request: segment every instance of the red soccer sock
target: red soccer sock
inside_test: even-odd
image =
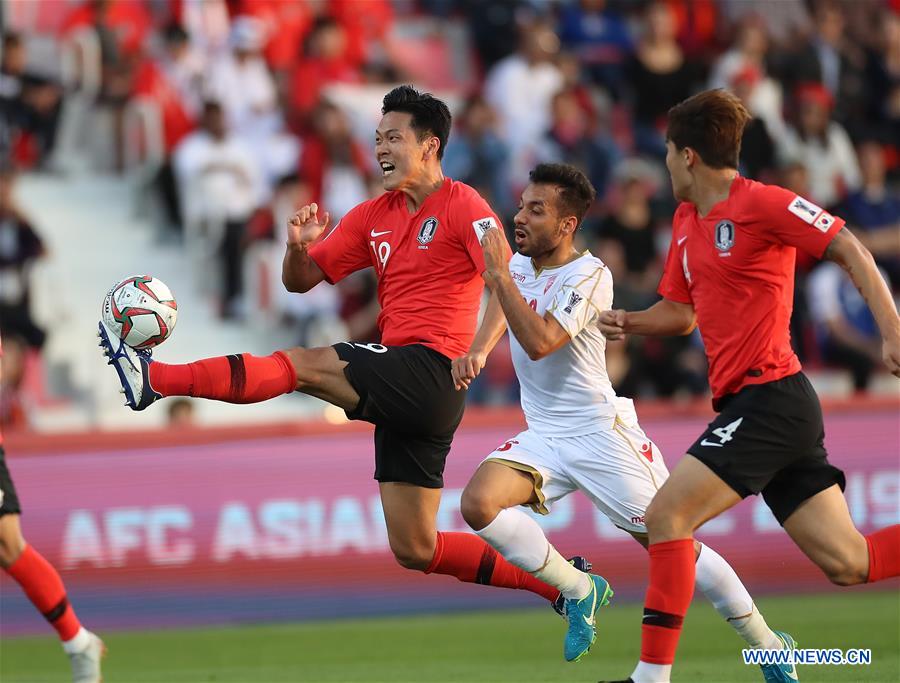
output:
[[[155,362],[149,365],[149,379],[153,389],[164,396],[189,396],[212,399],[239,404],[260,402],[295,391],[297,379],[295,370],[287,355],[279,351],[269,356],[261,357],[245,354],[224,356],[206,359],[182,365],[173,365]]]
[[[46,559],[29,545],[27,545],[19,557],[6,571],[21,587],[29,599],[58,632],[61,641],[68,641],[75,637],[81,627],[80,623],[68,601],[63,583],[58,573]]]
[[[892,525],[871,534],[865,537],[869,553],[869,570],[867,579],[869,583],[900,575],[900,525]]]
[[[539,595],[552,602],[559,596],[559,591],[505,560],[496,550],[475,534],[455,532],[438,532],[434,557],[425,573],[436,573],[454,576],[461,581],[514,589],[524,589]]]
[[[654,664],[669,665],[673,663],[684,619],[692,598],[695,579],[695,557],[693,540],[689,538],[652,544],[649,548],[650,561],[648,590],[646,595],[642,629],[641,661]]]

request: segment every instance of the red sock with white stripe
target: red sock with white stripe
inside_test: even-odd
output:
[[[211,399],[240,404],[260,402],[295,391],[297,380],[296,371],[287,355],[280,351],[269,356],[261,357],[245,354],[216,357],[181,365],[152,362],[148,370],[151,387],[164,396],[188,396]]]
[[[6,568],[7,573],[19,584],[26,596],[57,632],[66,650],[76,652],[82,650],[87,643],[87,632],[81,625],[73,609],[68,601],[64,585],[56,569],[39,553],[27,544],[25,549],[12,565]]]
[[[449,532],[438,532],[434,556],[425,573],[436,573],[454,576],[461,581],[514,589],[528,590],[553,603],[559,595],[559,590],[539,580],[530,574],[506,561],[498,552],[478,536],[471,533]]]
[[[871,583],[900,575],[900,525],[892,525],[871,534],[865,537],[869,553],[869,569],[867,581]]]

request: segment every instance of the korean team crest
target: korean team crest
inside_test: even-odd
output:
[[[718,223],[715,228],[715,245],[718,250],[722,252],[728,252],[733,247],[735,240],[735,228],[732,222],[728,220],[723,220]]]
[[[438,220],[432,216],[425,220],[419,230],[417,236],[417,241],[423,245],[430,243],[434,239],[438,226]]]

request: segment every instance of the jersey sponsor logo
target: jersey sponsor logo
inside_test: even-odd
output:
[[[823,211],[821,215],[816,219],[813,225],[824,233],[827,233],[835,221],[834,217],[830,214]]]
[[[565,313],[571,314],[576,307],[580,304],[583,299],[583,296],[576,292],[572,292],[569,297],[567,304],[563,309]]]
[[[554,275],[553,274],[548,280],[543,291],[543,294],[546,294],[548,290],[552,287],[555,282],[558,276]]]
[[[391,230],[379,231],[376,232],[374,228],[369,235],[373,238],[381,236],[388,234],[392,232]]]
[[[417,241],[423,245],[430,243],[434,239],[438,226],[438,222],[437,218],[432,216],[425,220],[419,230],[417,236]]]
[[[499,228],[495,220],[492,216],[489,216],[484,218],[478,219],[472,222],[472,226],[480,243],[485,233],[489,230]]]
[[[717,249],[725,255],[729,252],[734,245],[735,241],[735,228],[733,223],[729,220],[723,220],[715,225],[715,245]]]
[[[632,517],[631,518],[631,523],[636,524],[643,524],[645,523],[644,516],[634,516]]]
[[[526,281],[526,277],[524,274],[513,271],[510,271],[511,275],[512,278],[516,281],[524,283]]]
[[[649,442],[642,445],[640,449],[640,452],[649,462],[653,463],[653,455],[652,446]]]
[[[798,195],[793,199],[788,206],[788,210],[795,215],[809,224],[813,224],[814,220],[823,212],[822,208],[803,198]]]

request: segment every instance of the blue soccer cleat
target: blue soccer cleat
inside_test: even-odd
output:
[[[585,573],[589,573],[592,568],[592,563],[582,556],[575,556],[568,559],[568,562],[573,565],[576,569]],[[565,605],[566,601],[563,595],[561,593],[551,605],[556,613],[560,615],[564,619],[566,618]]]
[[[115,368],[122,387],[121,391],[126,397],[126,405],[136,411],[144,409],[163,396],[152,389],[149,379],[148,367],[153,361],[149,350],[136,350],[128,346],[101,321],[98,330],[99,345],[108,359],[108,364]]]
[[[760,665],[764,678],[767,683],[793,683],[799,680],[795,664],[772,664]],[[796,649],[797,644],[793,638],[787,633],[778,631],[774,631],[775,635],[781,640],[785,650],[790,651]]]
[[[596,633],[595,614],[599,608],[608,604],[614,593],[606,580],[599,576],[590,574],[591,584],[591,590],[587,596],[579,600],[572,599],[566,600],[566,614],[569,625],[564,644],[564,656],[567,661],[576,662],[588,652],[596,639]]]

